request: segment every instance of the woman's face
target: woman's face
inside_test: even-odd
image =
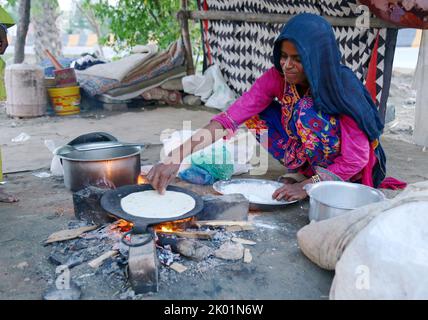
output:
[[[291,84],[298,84],[302,85],[307,84],[307,79],[303,69],[303,66],[301,62],[300,57],[293,43],[289,41],[285,40],[281,44],[281,53],[280,64],[282,69],[285,76],[286,81]]]

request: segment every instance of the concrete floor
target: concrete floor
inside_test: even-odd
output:
[[[257,241],[257,245],[251,248],[253,263],[226,263],[210,269],[202,270],[197,274],[176,273],[161,279],[159,293],[144,296],[143,299],[328,299],[329,290],[334,273],[320,269],[306,258],[297,247],[296,232],[307,223],[308,201],[292,204],[285,210],[275,212],[251,213],[251,218],[256,224],[256,230],[242,233],[241,237]],[[71,193],[64,188],[62,180],[57,178],[38,178],[30,172],[7,174],[6,190],[22,199],[18,204],[0,204],[0,299],[41,299],[43,291],[48,287],[47,280],[55,274],[55,267],[48,262],[49,248],[41,244],[51,233],[67,228],[68,222],[74,218]],[[3,152],[14,149],[10,145],[10,138],[17,135],[25,125],[25,131],[30,131],[40,145],[45,137],[56,135],[64,140],[75,137],[88,129],[108,131],[127,141],[140,141],[153,143],[143,152],[143,163],[155,163],[159,158],[160,145],[156,141],[161,130],[167,127],[181,128],[181,120],[195,119],[195,127],[203,125],[213,114],[206,111],[192,111],[174,108],[166,108],[132,113],[130,119],[122,114],[113,116],[109,113],[105,116],[110,122],[99,125],[104,117],[99,119],[79,117],[70,120],[53,118],[48,122],[43,122],[38,119],[26,120],[17,127],[11,127],[11,119],[1,118],[2,132],[1,142]],[[419,147],[407,143],[384,138],[382,142],[388,157],[388,174],[411,183],[428,179],[428,154]],[[102,277],[93,276],[82,290],[82,299],[118,299],[117,288],[108,286]],[[20,152],[15,146],[14,157],[26,155],[27,159],[15,159],[27,164],[38,148],[36,143],[25,152],[25,145]],[[281,167],[270,158],[268,174],[257,178],[276,179],[282,172]],[[50,154],[37,157],[42,168],[49,169]],[[202,194],[212,192],[212,187],[186,186]],[[8,161],[11,168],[14,161],[9,154]],[[135,123],[142,124],[133,131]],[[2,134],[6,126],[7,137]]]

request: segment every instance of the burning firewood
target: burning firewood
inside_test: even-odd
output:
[[[45,242],[45,244],[49,244],[55,242],[70,240],[78,237],[84,233],[90,231],[94,230],[98,228],[98,226],[85,226],[87,227],[82,227],[75,229],[71,229],[59,231],[52,234],[51,234]]]

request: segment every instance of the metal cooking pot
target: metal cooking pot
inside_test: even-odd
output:
[[[313,220],[318,221],[330,218],[344,214],[350,211],[368,204],[382,201],[386,199],[385,195],[378,190],[361,184],[336,181],[325,181],[314,184],[309,184],[304,187],[310,198],[309,218],[311,222]]]
[[[97,149],[91,150],[74,150],[70,152],[61,152],[61,147],[56,152],[62,161],[64,172],[64,181],[66,188],[74,192],[92,185],[96,186],[105,185],[113,188],[128,185],[136,184],[140,173],[140,159],[141,147],[136,146],[132,147],[115,145],[110,148]]]

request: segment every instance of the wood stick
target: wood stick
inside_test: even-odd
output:
[[[232,226],[241,226],[243,227],[252,226],[252,223],[247,221],[240,221],[222,220],[203,220],[199,221],[195,221],[191,223],[200,228],[200,227],[205,226],[219,227]]]
[[[177,262],[173,262],[175,263],[172,263],[169,267],[175,271],[179,273],[181,273],[185,271],[186,269],[187,271],[187,267]]]
[[[231,21],[254,22],[274,24],[285,24],[295,15],[275,14],[247,13],[228,11],[211,11],[187,11],[183,16],[193,20],[220,20]],[[322,16],[334,26],[357,26],[357,18],[332,17],[326,16]],[[389,23],[377,18],[370,17],[369,23],[371,28],[387,28],[400,29],[402,27]]]
[[[244,259],[243,257],[244,263],[250,263],[252,260],[252,256],[250,250],[246,248],[245,250],[244,248]]]
[[[51,54],[49,50],[48,51],[46,48],[45,53],[48,57],[52,63],[56,70],[62,70],[63,68],[63,67],[57,59]]]
[[[118,254],[119,253],[118,250],[111,250],[94,259],[89,262],[88,261],[88,265],[95,269],[96,268],[98,268],[103,262],[109,258],[114,256]]]
[[[231,240],[236,243],[240,243],[244,245],[256,245],[257,243],[253,241],[241,238],[233,237]]]
[[[187,0],[181,0],[182,8],[182,10],[178,13],[177,18],[179,19],[180,23],[182,37],[183,39],[186,58],[187,66],[187,75],[194,75],[195,73],[195,67],[194,69],[192,50],[188,23],[188,19],[186,14],[185,13],[187,9]]]
[[[233,232],[246,231],[250,231],[256,229],[251,225],[241,225],[243,226],[237,225],[234,225],[230,226],[226,226],[225,229],[226,231]]]
[[[45,244],[49,244],[55,242],[70,240],[78,237],[82,234],[86,232],[94,230],[98,228],[98,226],[88,226],[84,227],[80,227],[80,228],[64,230],[56,232],[50,235],[46,241],[45,240]]]
[[[196,239],[208,240],[212,239],[214,235],[217,232],[211,231],[177,231],[167,232],[157,231],[157,233],[168,234],[173,234],[180,237]]]

